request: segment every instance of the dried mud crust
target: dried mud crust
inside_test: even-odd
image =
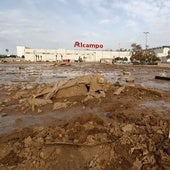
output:
[[[52,169],[87,170],[85,169],[98,170],[102,169],[106,170],[111,169],[119,170],[130,169],[134,170],[157,169],[170,169],[170,129],[169,120],[160,115],[154,113],[154,109],[140,108],[139,104],[145,101],[169,100],[166,94],[135,84],[131,86],[122,86],[118,84],[114,85],[107,82],[103,76],[97,74],[89,76],[80,77],[67,82],[53,83],[38,85],[30,89],[20,89],[20,86],[12,86],[4,92],[2,96],[5,100],[0,102],[3,106],[1,110],[9,115],[20,112],[20,113],[45,114],[52,110],[55,114],[59,110],[62,115],[66,111],[76,107],[81,108],[79,112],[88,108],[98,108],[93,112],[80,114],[78,117],[71,113],[73,118],[69,120],[61,120],[55,119],[47,124],[36,125],[31,127],[24,128],[20,131],[9,134],[0,135],[0,169],[15,169],[19,170],[28,169]]]
[[[30,128],[25,128],[20,132],[7,135],[1,136],[0,141],[0,169],[123,169],[170,169],[170,148],[169,129],[169,121],[157,115],[153,114],[131,114],[130,116],[124,113],[115,114],[113,111],[104,118],[94,114],[86,114],[73,118],[72,120],[63,122],[60,126],[54,125],[50,127],[37,126]]]
[[[50,111],[54,112],[57,110],[67,110],[78,105],[84,107],[95,107],[106,108],[110,105],[115,106],[115,109],[123,109],[133,107],[139,103],[146,100],[162,100],[163,94],[157,91],[138,85],[128,86],[114,85],[110,83],[106,80],[104,76],[97,74],[92,74],[94,75],[83,76],[67,81],[62,81],[54,83],[49,83],[37,85],[32,85],[30,89],[26,89],[19,85],[15,85],[7,86],[6,89],[3,87],[1,87],[1,100],[0,102],[1,106],[0,110],[2,113],[6,113],[10,115],[15,114],[25,114],[30,113],[39,114],[46,113]]]

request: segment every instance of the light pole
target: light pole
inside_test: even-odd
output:
[[[147,35],[150,33],[148,32],[143,32],[145,35],[145,43],[146,51],[148,47],[147,42]]]
[[[118,46],[119,50],[118,48],[119,52],[119,56],[117,57],[120,57],[120,43],[118,44],[119,48]]]

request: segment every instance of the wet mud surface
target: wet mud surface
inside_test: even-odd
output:
[[[170,81],[159,80],[155,80],[155,75],[165,74],[169,76],[170,68],[162,68],[155,66],[110,65],[108,64],[86,63],[64,64],[46,64],[1,64],[0,67],[0,139],[0,169],[123,169],[170,169],[170,85]]]

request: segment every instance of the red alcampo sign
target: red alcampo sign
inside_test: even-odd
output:
[[[95,49],[99,48],[103,48],[103,45],[101,44],[87,44],[80,42],[76,41],[74,44],[74,47],[89,48],[95,48]]]

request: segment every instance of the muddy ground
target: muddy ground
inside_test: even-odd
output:
[[[157,170],[170,169],[170,82],[163,80],[155,80],[155,75],[163,75],[170,76],[170,68],[165,68],[154,66],[111,65],[107,64],[91,63],[80,63],[60,64],[56,63],[22,64],[1,64],[0,67],[0,139],[0,169],[16,169],[21,170],[36,169],[83,170],[89,169],[94,170],[127,170],[143,170],[147,169]]]

